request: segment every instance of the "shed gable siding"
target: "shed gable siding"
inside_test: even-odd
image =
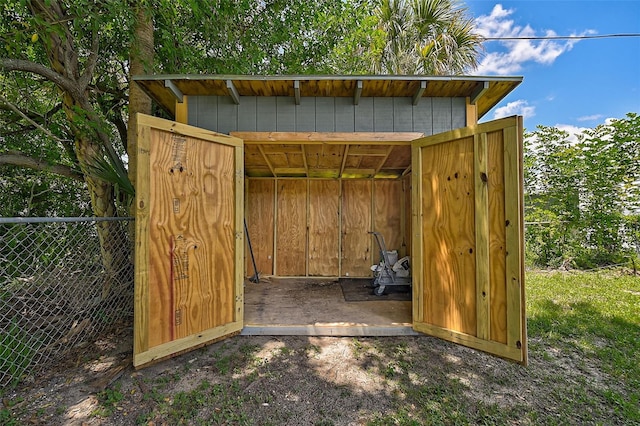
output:
[[[299,105],[295,105],[294,97],[242,97],[239,105],[234,104],[229,96],[193,96],[189,98],[188,124],[206,129],[223,133],[238,131],[265,132],[271,131],[288,132],[419,132],[429,135],[464,127],[466,122],[466,102],[464,98],[422,98],[417,105],[412,105],[412,98],[368,97],[361,98],[358,105],[353,105],[353,99],[342,97],[303,97]]]

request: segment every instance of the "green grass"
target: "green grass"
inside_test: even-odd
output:
[[[409,374],[413,370],[426,371],[423,360],[403,345],[383,340],[369,340],[375,352],[383,354],[377,371],[399,390],[391,410],[375,414],[367,421],[370,425],[479,424],[640,424],[640,278],[619,272],[586,273],[528,272],[526,279],[528,330],[530,367],[525,368],[509,363],[497,364],[497,370],[475,365],[473,359],[465,359],[460,365],[451,366],[444,362],[438,364],[434,375],[419,383]],[[354,352],[363,357],[372,351],[360,341],[353,341]],[[455,375],[470,376],[472,380],[463,381],[456,379]],[[522,393],[522,398],[513,397],[511,393]]]
[[[229,386],[218,384],[212,384],[207,381],[202,381],[196,388],[190,391],[182,391],[177,393],[170,399],[160,405],[156,414],[167,420],[169,424],[175,425],[200,424],[250,424],[249,420],[242,412],[241,408],[246,399],[235,381]]]
[[[619,415],[629,421],[640,423],[640,278],[615,272],[538,273],[527,274],[528,335],[530,339],[544,341],[545,345],[530,344],[531,355],[549,359],[548,348],[570,354],[583,361],[577,363],[578,368],[587,364],[596,366],[608,376],[604,385],[609,385],[606,389],[596,391],[597,396]],[[567,405],[573,404],[568,400]]]
[[[120,387],[117,383],[113,388],[108,388],[101,392],[97,393],[97,397],[100,404],[100,408],[95,411],[94,415],[101,417],[108,417],[112,415],[115,409],[117,409],[119,403],[124,400],[124,396],[121,391]]]

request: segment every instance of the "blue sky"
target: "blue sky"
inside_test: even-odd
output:
[[[640,37],[575,40],[545,40],[485,41],[485,52],[479,68],[472,74],[481,75],[517,75],[525,77],[520,86],[484,117],[483,121],[515,114],[525,115],[525,128],[532,131],[537,125],[554,126],[573,132],[603,124],[608,118],[623,118],[627,112],[640,113]],[[640,33],[640,1],[510,1],[466,0],[465,4],[476,21],[477,29],[484,37],[598,35],[625,33]]]

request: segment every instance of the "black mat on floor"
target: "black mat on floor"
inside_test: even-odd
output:
[[[348,302],[392,300],[399,301],[412,301],[411,286],[387,286],[385,290],[385,294],[381,296],[376,296],[373,292],[372,286],[373,278],[340,278],[339,283],[342,289],[344,299]]]

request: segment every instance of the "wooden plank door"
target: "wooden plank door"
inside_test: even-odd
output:
[[[526,364],[527,358],[524,282],[522,131],[522,117],[511,117],[415,140],[412,144],[412,194],[413,326],[416,330]]]
[[[240,139],[173,122],[139,114],[138,121],[138,164],[136,194],[136,257],[134,323],[134,366],[138,367],[203,345],[241,331],[243,324],[243,255],[244,244],[243,221],[243,143]]]

